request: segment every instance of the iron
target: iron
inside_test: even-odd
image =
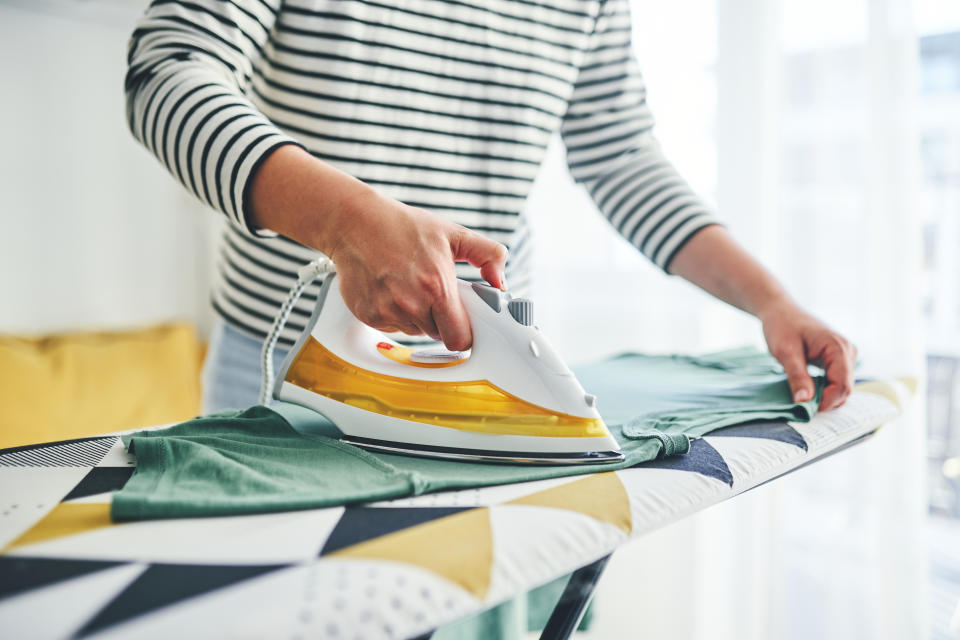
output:
[[[323,283],[314,312],[293,348],[288,352],[274,383],[270,369],[272,349],[293,303],[311,279],[333,270],[332,264],[318,262],[302,272],[300,280],[281,311],[264,348],[264,386],[260,395],[306,407],[326,416],[343,434],[342,441],[374,451],[446,459],[533,464],[579,464],[621,462],[623,456],[596,408],[596,398],[586,392],[533,322],[533,303],[480,283],[457,282],[458,292],[469,317],[474,340],[470,352],[453,352],[440,348],[415,349],[398,343],[359,321],[349,310],[340,293],[337,275],[331,272]]]

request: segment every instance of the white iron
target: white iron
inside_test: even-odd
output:
[[[458,291],[470,321],[474,344],[470,352],[452,352],[441,349],[414,350],[392,341],[355,318],[342,299],[335,273],[324,280],[315,310],[301,335],[283,362],[274,385],[269,371],[273,345],[296,297],[319,274],[333,269],[331,263],[318,263],[304,273],[278,317],[264,349],[265,378],[261,401],[269,390],[274,399],[307,407],[324,415],[342,431],[345,442],[376,451],[439,458],[542,464],[608,463],[622,461],[624,457],[596,409],[596,398],[586,392],[532,321],[532,301],[520,299],[483,284],[458,281]]]

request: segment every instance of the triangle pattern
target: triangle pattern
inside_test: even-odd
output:
[[[93,467],[62,501],[66,501],[121,489],[134,473],[134,467]]]
[[[862,382],[858,382],[854,387],[854,391],[870,393],[884,397],[894,404],[898,409],[902,409],[900,398],[896,390],[892,385],[885,381],[879,380],[869,380]]]
[[[621,481],[615,472],[606,472],[588,476],[584,478],[513,500],[506,504],[537,506],[569,510],[577,512],[616,526],[628,534],[632,531],[631,513],[629,497]]]
[[[636,467],[645,468],[652,468],[669,469],[695,472],[705,476],[717,479],[733,487],[733,475],[722,456],[704,438],[692,441],[690,450],[686,455],[669,457],[638,464]]]
[[[903,376],[896,379],[903,384],[909,390],[910,394],[915,396],[917,393],[918,384],[918,379],[913,376]]]
[[[356,544],[414,526],[461,512],[469,509],[465,507],[426,507],[422,508],[390,507],[347,507],[321,550],[320,555],[326,555]]]
[[[119,562],[22,557],[12,556],[0,556],[0,574],[3,578],[0,582],[0,598],[11,596],[28,590],[46,586],[66,580],[124,564]]]
[[[808,449],[807,443],[800,433],[785,421],[781,420],[759,420],[751,422],[726,427],[710,432],[707,437],[711,438],[720,437],[742,437],[774,440],[794,445],[805,451]]]
[[[335,557],[381,560],[404,563],[420,567],[441,576],[458,585],[481,600],[485,598],[489,589],[493,557],[493,544],[489,508],[473,508],[468,510],[353,545],[335,553]]]
[[[131,584],[92,618],[76,635],[82,636],[175,603],[274,571],[288,565],[244,566],[216,565],[190,565],[160,564],[150,566]]]
[[[61,502],[29,529],[7,545],[3,552],[19,547],[67,536],[79,534],[109,526],[118,526],[110,520],[110,503],[67,503]]]

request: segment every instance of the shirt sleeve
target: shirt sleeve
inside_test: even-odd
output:
[[[245,211],[246,186],[262,161],[279,146],[297,143],[269,121],[247,98],[254,67],[273,25],[280,0],[155,0],[138,22],[129,43],[125,88],[128,125],[134,136],[165,165],[169,172],[201,201],[222,212],[239,228],[252,235],[265,235],[249,224]]]
[[[646,88],[632,49],[629,0],[607,0],[598,18],[591,44],[583,59],[568,110],[561,125],[561,132],[567,151],[567,162],[574,179],[585,186],[600,210],[620,233],[661,269],[667,272],[674,256],[691,237],[706,226],[718,223],[701,200],[665,157],[652,133],[653,119],[646,101]]]

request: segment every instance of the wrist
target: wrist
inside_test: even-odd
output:
[[[781,315],[785,313],[793,313],[799,311],[799,307],[782,289],[762,297],[753,307],[750,312],[763,323],[767,322],[770,318]]]
[[[356,184],[342,190],[336,198],[332,201],[322,230],[318,230],[322,245],[319,249],[335,262],[341,257],[350,255],[354,250],[370,242],[371,232],[389,227],[385,222],[374,219],[384,211],[384,196],[368,185],[357,180]]]

